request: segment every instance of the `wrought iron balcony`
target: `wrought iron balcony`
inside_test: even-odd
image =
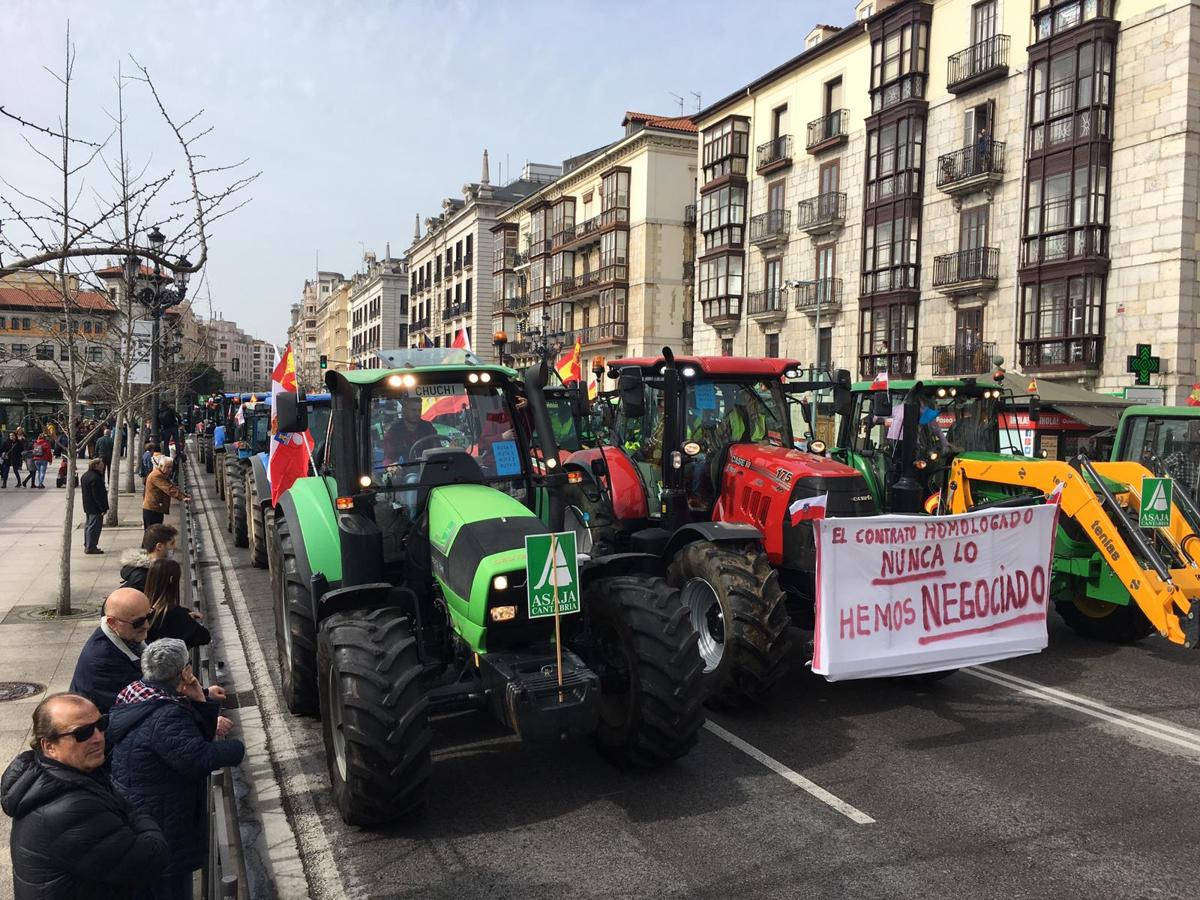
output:
[[[916,365],[916,355],[914,351],[900,351],[896,352],[880,351],[873,353],[864,353],[859,355],[859,369],[860,377],[871,380],[877,373],[886,372],[892,377],[901,376],[911,376],[915,373]]]
[[[1008,54],[1010,39],[1009,35],[995,35],[949,57],[947,76],[947,91],[956,94],[963,93],[991,80],[1005,77],[1008,73]]]
[[[758,291],[750,292],[747,299],[747,315],[758,320],[777,320],[786,317],[786,305],[783,288],[772,288]]]
[[[798,202],[797,223],[799,228],[814,237],[832,232],[842,227],[845,221],[846,201],[846,194],[842,192],[830,192]]]
[[[839,278],[827,278],[803,282],[796,288],[796,297],[795,308],[799,311],[809,315],[815,315],[819,310],[833,312],[840,310],[843,293],[843,281]]]
[[[998,248],[989,247],[964,250],[935,257],[934,264],[933,284],[934,288],[945,294],[975,293],[979,291],[995,287],[998,277],[998,267],[999,253]]]
[[[415,331],[416,330],[428,329],[431,321],[429,316],[425,316],[425,318],[417,319],[411,322],[411,329]]]
[[[712,325],[719,325],[736,323],[741,317],[742,300],[740,296],[725,296],[702,301],[703,318],[706,323]]]
[[[515,296],[497,298],[493,310],[493,314],[498,314],[522,312],[528,308],[528,297],[525,293],[520,293]]]
[[[965,194],[982,188],[995,186],[1003,180],[1006,146],[1004,142],[993,141],[985,137],[970,146],[939,156],[937,167],[937,187],[945,193],[954,196]]]
[[[782,209],[774,209],[753,217],[750,222],[750,241],[757,245],[772,245],[786,241],[790,230],[790,210]]]
[[[454,266],[454,270],[456,273],[462,271],[464,263],[463,264],[463,259],[460,257],[455,259]]]
[[[757,147],[756,153],[757,161],[756,168],[758,174],[763,175],[783,169],[792,164],[792,140],[790,135],[781,135]]]
[[[832,112],[818,119],[808,123],[806,148],[809,154],[816,154],[841,144],[848,139],[849,110],[841,109]]]
[[[933,375],[936,377],[980,374],[991,371],[992,361],[996,354],[996,342],[975,341],[968,344],[940,345],[933,347]]]
[[[571,245],[586,243],[599,238],[598,232],[604,224],[602,215],[597,215],[587,219],[568,226],[560,233],[554,236],[553,245],[557,250]]]
[[[1034,369],[1045,371],[1074,372],[1098,372],[1103,353],[1103,337],[1092,334],[1050,336],[1034,340],[1022,339],[1019,343],[1019,354],[1022,367],[1027,370]]]

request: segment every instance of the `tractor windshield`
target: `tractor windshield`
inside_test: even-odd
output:
[[[418,384],[372,397],[369,402],[369,431],[373,479],[376,489],[392,489],[415,483],[423,455],[428,451],[443,448],[458,448],[474,458],[488,481],[515,479],[524,477],[523,457],[509,405],[502,387],[484,384],[440,383]]]
[[[269,445],[271,419],[269,410],[256,413],[252,421],[252,433],[250,437],[251,445],[256,452],[266,449]]]
[[[1125,433],[1120,450],[1120,459],[1138,462],[1153,470],[1156,458],[1167,474],[1183,485],[1194,500],[1197,496],[1198,478],[1200,471],[1200,419],[1141,416],[1130,416],[1125,425]]]

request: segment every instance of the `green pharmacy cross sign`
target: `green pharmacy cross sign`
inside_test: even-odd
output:
[[[529,535],[525,538],[529,619],[580,612],[580,597],[576,537],[574,531],[553,534]]]
[[[1160,373],[1160,358],[1151,355],[1151,344],[1137,344],[1135,354],[1127,357],[1127,372],[1135,374],[1135,385],[1150,385],[1150,375]]]
[[[1173,483],[1171,478],[1161,478],[1147,477],[1142,479],[1141,488],[1141,499],[1139,513],[1139,528],[1161,528],[1170,526],[1173,491]]]

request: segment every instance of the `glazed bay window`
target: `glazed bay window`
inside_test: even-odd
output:
[[[868,206],[894,198],[917,194],[920,189],[920,173],[923,157],[924,120],[920,117],[911,116],[869,132],[868,145],[867,202]]]
[[[547,217],[548,209],[543,208],[532,212],[531,217],[530,237],[531,241],[530,255],[537,255],[549,252],[549,243],[547,239]]]
[[[872,112],[876,112],[910,97],[923,98],[928,67],[928,23],[912,21],[901,25],[893,25],[872,40]]]
[[[705,318],[732,316],[740,316],[744,268],[744,257],[740,254],[713,257],[700,262],[699,297],[703,307]]]
[[[746,193],[745,185],[724,185],[717,190],[704,194],[701,199],[701,230],[704,235],[706,252],[710,252],[720,247],[729,246],[742,246],[744,237]]]
[[[627,280],[627,256],[628,232],[621,230],[617,230],[602,235],[600,249],[600,280],[605,282],[617,280],[622,281]]]
[[[1036,153],[1075,141],[1110,137],[1112,92],[1113,46],[1110,42],[1101,40],[1082,44],[1043,60],[1031,62],[1029,123],[1030,153]]]
[[[1097,275],[1083,275],[1022,286],[1020,354],[1022,365],[1030,367],[1093,368],[1099,365],[1103,340],[1102,328],[1105,279]]]
[[[551,239],[553,244],[557,245],[572,239],[574,235],[575,213],[575,202],[572,197],[556,204],[552,209],[551,218]]]
[[[1113,6],[1112,0],[1033,0],[1034,19],[1037,42],[1070,30],[1083,23],[1098,18],[1111,18]]]
[[[912,375],[915,371],[917,314],[916,304],[909,302],[890,302],[860,307],[860,337],[859,358],[860,376],[871,377],[880,372],[888,372],[891,377]]]
[[[708,183],[727,175],[746,175],[748,165],[750,130],[749,122],[743,119],[728,119],[705,130],[703,137],[702,159],[703,163],[703,183]]]
[[[531,261],[529,275],[529,301],[534,304],[541,303],[545,298],[545,281],[548,270],[545,259],[537,258]]]
[[[897,207],[895,219],[864,225],[863,271],[861,293],[865,295],[905,289],[917,289],[919,285],[919,219],[913,214],[905,214]]]
[[[622,288],[602,290],[600,294],[598,323],[590,337],[593,341],[614,338],[623,338],[625,334],[626,312],[626,290]]]
[[[630,173],[628,169],[616,169],[603,176],[601,187],[601,226],[617,223],[627,223],[629,219],[629,203]]]
[[[1107,205],[1108,167],[1105,162],[1089,161],[1089,146],[1077,148],[1074,154],[1075,168],[1062,169],[1073,161],[1071,153],[1053,157],[1045,162],[1046,175],[1038,176],[1039,165],[1032,163],[1026,192],[1025,229],[1022,264],[1027,266],[1083,257],[1107,256]]]
[[[574,253],[557,253],[551,258],[548,282],[550,290],[548,295],[551,299],[559,297],[570,290],[573,285],[574,275]]]

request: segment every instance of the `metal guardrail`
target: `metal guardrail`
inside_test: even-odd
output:
[[[208,781],[206,816],[208,855],[201,872],[203,900],[237,900],[248,897],[248,886],[240,828],[232,785],[232,771],[228,767],[210,775]],[[192,609],[206,613],[199,562],[203,545],[192,504],[184,504],[182,519],[190,580],[187,588],[188,602]],[[193,671],[205,687],[213,683],[213,662],[208,645],[191,648],[191,659]],[[181,487],[187,488],[191,467],[185,464],[180,471]]]

